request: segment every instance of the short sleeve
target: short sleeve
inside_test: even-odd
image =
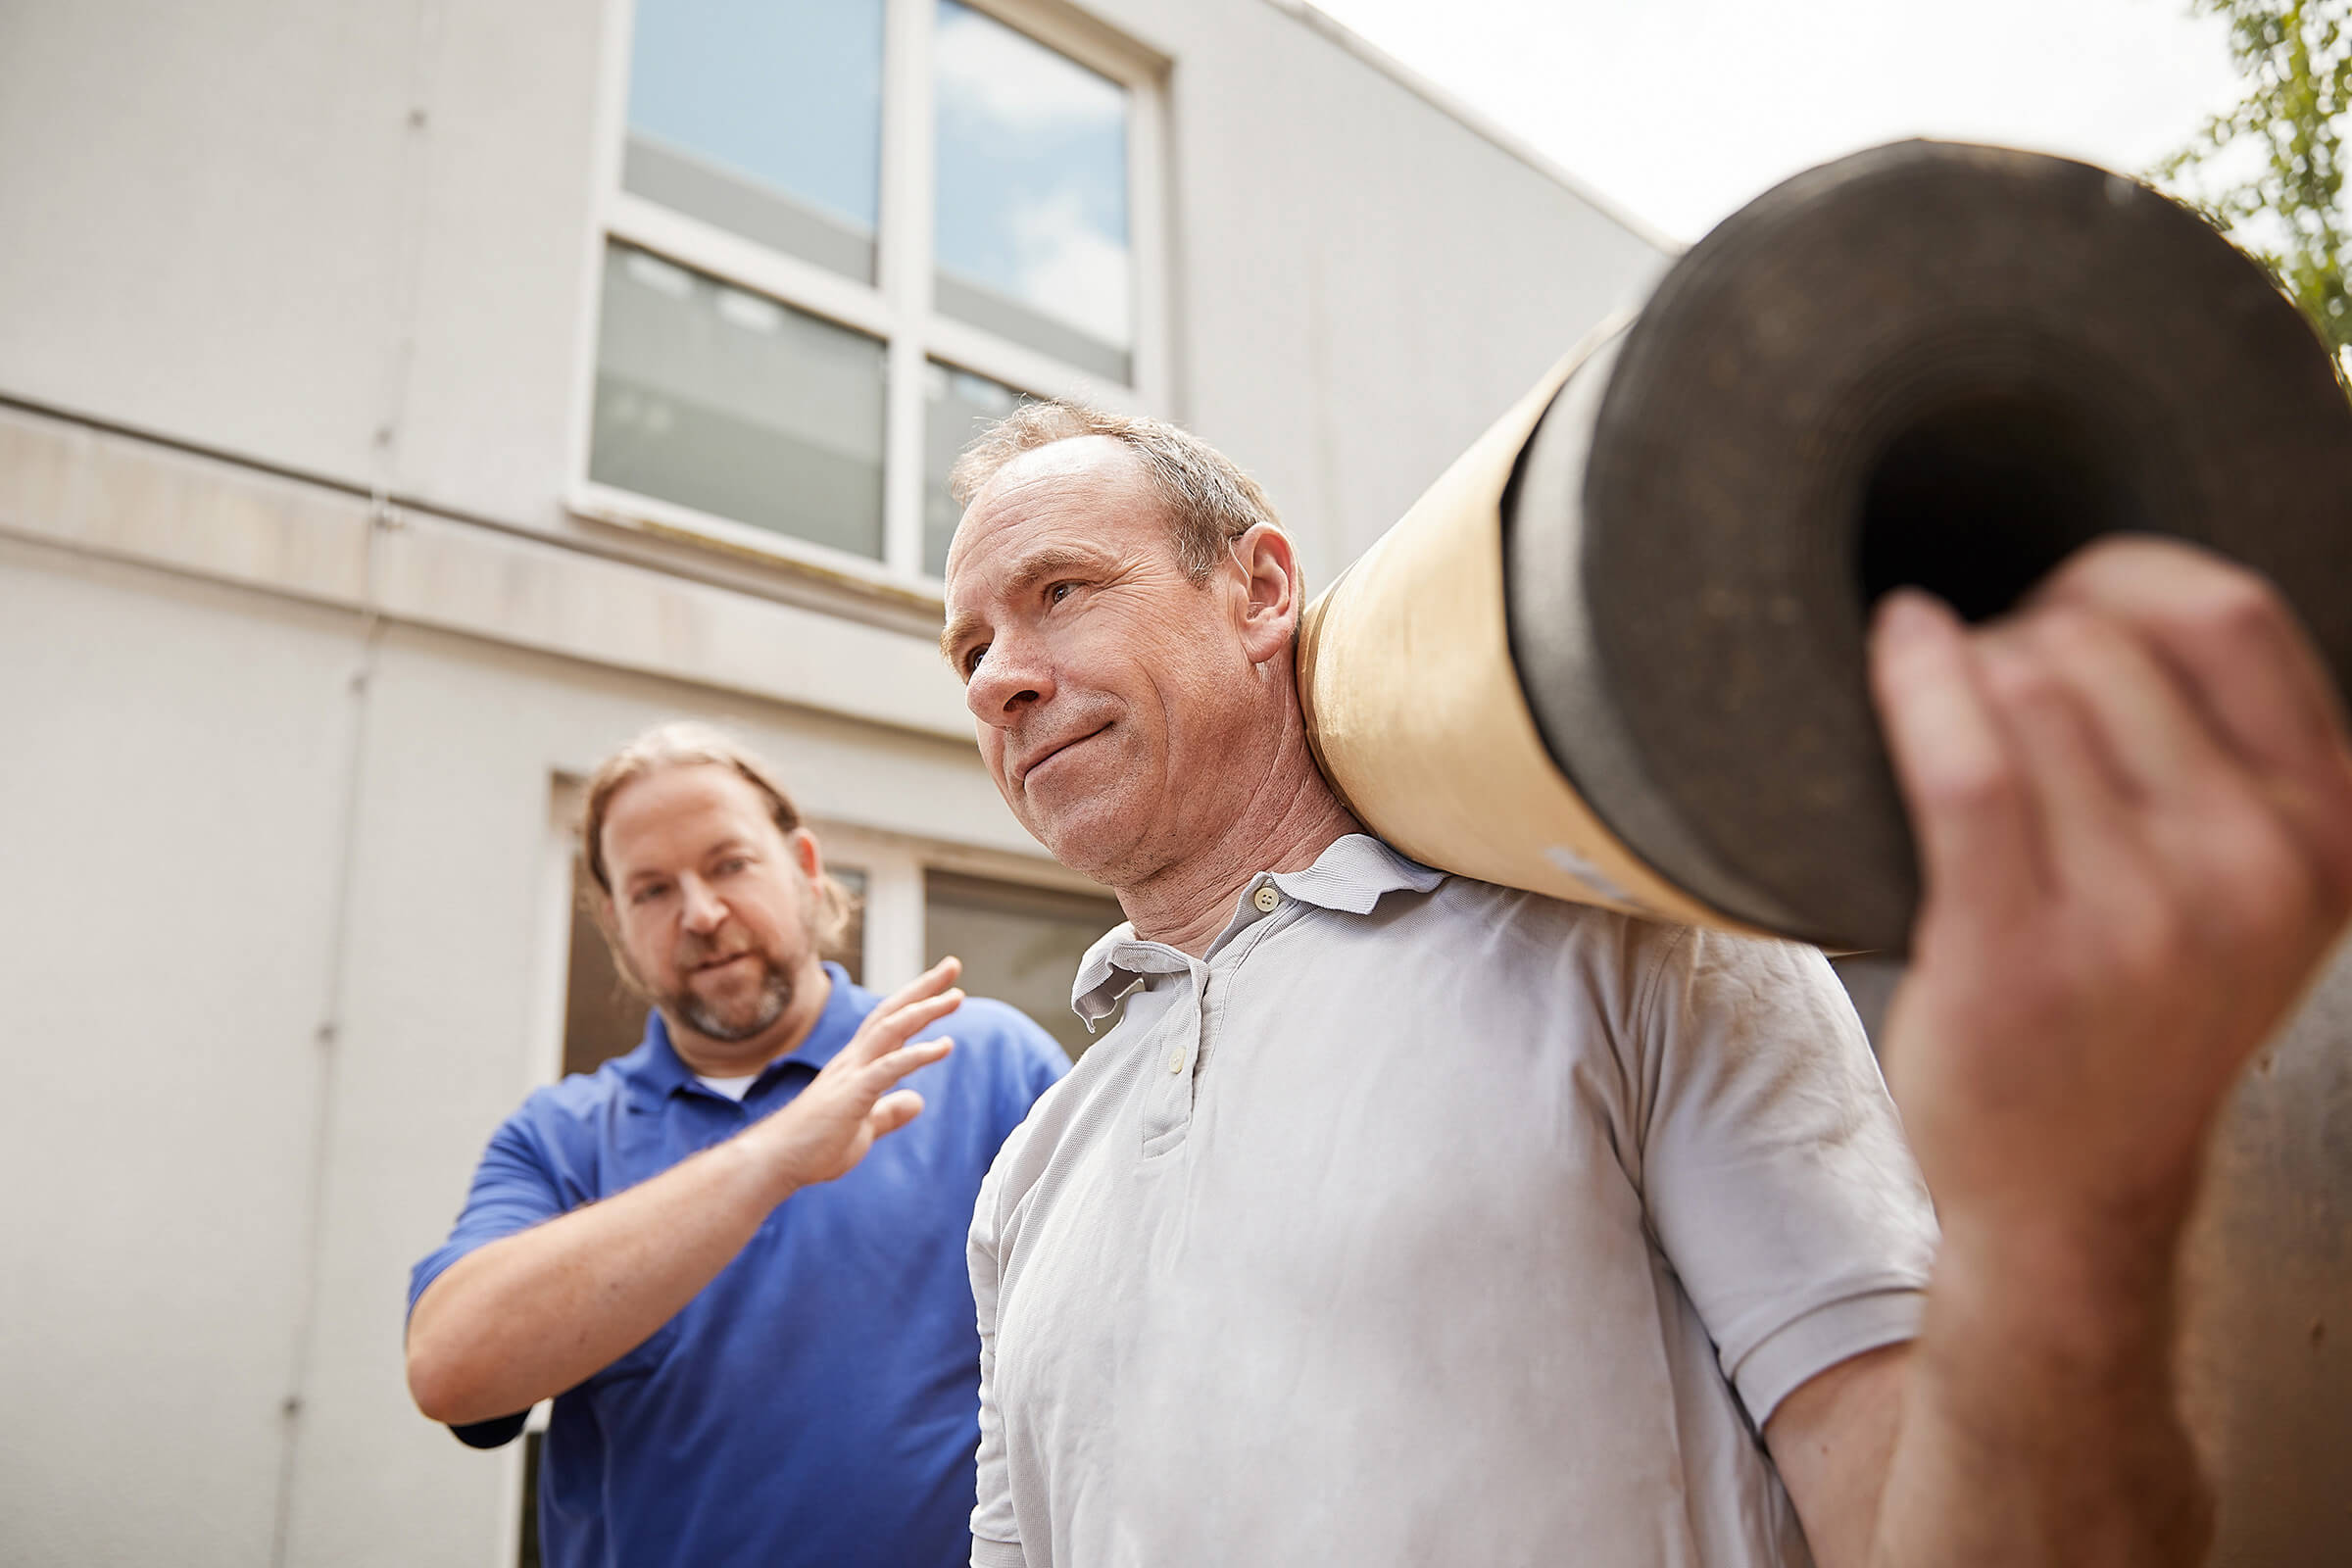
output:
[[[1759,1431],[1783,1397],[1815,1375],[1855,1354],[1915,1337],[1937,1237],[1933,1208],[1859,1020],[1823,955],[1809,947],[1708,931],[1659,932],[1662,951],[1635,1005],[1642,1113],[1642,1185],[1649,1224],[1714,1341],[1722,1365]]]
[[[565,1207],[548,1163],[528,1126],[528,1105],[497,1130],[478,1164],[466,1202],[446,1243],[413,1268],[408,1299],[410,1314],[427,1288],[461,1258],[483,1246],[531,1227],[564,1212]],[[488,1449],[512,1441],[524,1428],[527,1412],[489,1421],[452,1427],[454,1434],[469,1446]]]
[[[976,1311],[980,1352],[980,1434],[976,1463],[976,1503],[971,1520],[973,1568],[1021,1568],[1023,1560],[1013,1505],[1004,1424],[995,1397],[997,1305],[1001,1273],[998,1246],[998,1210],[1003,1155],[982,1184],[967,1244],[967,1260]]]
[[[551,1165],[529,1124],[529,1103],[503,1124],[493,1136],[475,1171],[466,1200],[445,1244],[413,1267],[408,1305],[411,1313],[425,1290],[460,1258],[487,1244],[537,1225],[566,1210]]]

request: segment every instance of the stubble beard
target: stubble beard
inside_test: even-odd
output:
[[[790,974],[764,955],[758,955],[763,970],[760,989],[749,1011],[731,1021],[690,989],[664,1001],[664,1005],[705,1038],[727,1044],[745,1043],[767,1031],[788,1011],[797,992]]]
[[[705,1038],[724,1044],[738,1044],[758,1038],[786,1014],[798,993],[791,969],[760,947],[753,947],[722,956],[732,957],[749,955],[762,966],[759,991],[750,1003],[723,1010],[694,990],[690,982],[682,983],[676,992],[656,998],[656,1004]],[[709,938],[689,936],[681,941],[674,959],[678,972],[689,975],[722,955]]]

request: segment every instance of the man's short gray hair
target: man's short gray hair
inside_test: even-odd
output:
[[[1166,503],[1176,558],[1193,582],[1204,581],[1231,542],[1260,523],[1283,526],[1271,501],[1253,478],[1207,443],[1168,421],[1102,411],[1053,399],[1024,404],[974,440],[958,457],[949,475],[950,494],[958,506],[966,506],[1013,458],[1064,439],[1102,435],[1122,443],[1140,459]]]

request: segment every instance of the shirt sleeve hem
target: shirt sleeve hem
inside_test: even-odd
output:
[[[1906,1288],[1876,1291],[1835,1301],[1804,1314],[1764,1339],[1731,1370],[1732,1379],[1759,1433],[1783,1399],[1816,1375],[1857,1354],[1916,1339],[1924,1305],[1924,1291]]]
[[[1019,1543],[999,1542],[976,1536],[972,1540],[971,1568],[1026,1568],[1026,1558]]]
[[[452,1424],[449,1429],[461,1443],[471,1448],[492,1449],[512,1442],[526,1429],[528,1410],[521,1413],[475,1423]]]
[[[484,1243],[470,1242],[465,1245],[447,1244],[416,1265],[413,1271],[404,1324],[413,1317],[416,1306],[427,1290],[449,1269]]]

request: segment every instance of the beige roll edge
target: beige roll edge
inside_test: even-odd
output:
[[[1310,605],[1302,618],[1298,668],[1307,732],[1318,765],[1356,818],[1408,857],[1452,873],[1667,922],[1752,930],[1672,885],[1606,828],[1551,760],[1522,690],[1507,643],[1500,506],[1517,459],[1554,396],[1582,361],[1620,327],[1613,320],[1568,354],[1442,475],[1397,522]]]

